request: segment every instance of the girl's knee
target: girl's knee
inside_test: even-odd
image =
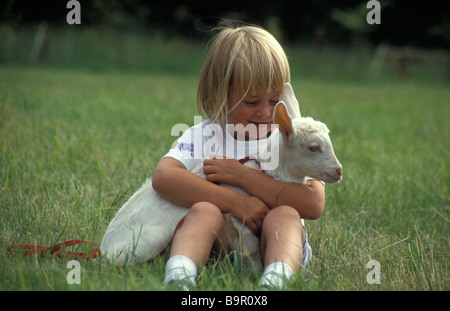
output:
[[[275,261],[284,261],[286,262],[295,254],[294,258],[301,257],[301,253],[298,253],[305,241],[306,237],[305,231],[302,224],[300,214],[293,208],[289,206],[280,206],[271,210],[264,219],[261,236],[261,250],[264,255],[265,263],[273,261],[275,257],[279,258]]]
[[[193,205],[190,209],[189,213],[193,214],[194,213],[200,213],[204,215],[212,215],[216,216],[221,215],[221,212],[219,208],[215,205],[211,203],[207,202],[198,202]]]
[[[211,203],[207,202],[200,202],[193,205],[188,213],[187,217],[191,217],[191,219],[197,228],[199,226],[204,229],[203,233],[207,236],[212,233],[214,237],[213,251],[219,254],[223,251],[227,252],[227,237],[226,232],[225,223],[222,212],[217,206]]]
[[[287,220],[300,221],[300,215],[297,210],[296,210],[292,207],[286,205],[282,205],[272,209],[266,216],[264,220],[264,221],[268,220],[269,221],[279,221],[277,220],[283,221]]]
[[[188,213],[187,217],[198,217],[206,223],[210,223],[211,225],[218,226],[223,226],[224,224],[223,216],[221,210],[215,205],[211,203],[207,202],[198,202],[193,205]]]
[[[297,210],[289,206],[283,205],[273,209],[268,213],[264,219],[262,231],[263,236],[272,235],[276,232],[301,232],[302,240],[304,240],[304,232],[302,223],[300,215]]]

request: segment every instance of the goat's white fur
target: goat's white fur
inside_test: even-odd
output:
[[[138,263],[148,261],[166,248],[174,232],[176,225],[188,212],[188,208],[179,206],[159,196],[153,189],[150,178],[144,184],[119,210],[109,225],[100,248],[103,255],[121,265],[128,263]],[[334,153],[326,125],[310,118],[303,118],[299,117],[292,119],[287,116],[289,122],[279,125],[281,130],[271,134],[278,135],[284,139],[279,139],[279,164],[276,169],[265,172],[272,177],[286,182],[306,183],[308,177],[328,182],[335,182],[341,180],[342,168]],[[261,268],[261,260],[259,246],[259,239],[245,226],[228,213],[223,215],[226,224],[229,249],[237,251],[240,256],[249,256],[257,268]],[[285,104],[280,103],[274,109],[274,123],[278,123],[276,119],[281,114],[287,115]],[[203,167],[203,161],[197,161],[200,163],[191,171],[204,178]],[[254,161],[249,161],[244,164],[258,170],[260,168]],[[241,189],[235,187],[229,187],[241,193],[246,193]]]

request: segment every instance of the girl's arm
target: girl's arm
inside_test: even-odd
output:
[[[187,170],[181,162],[173,158],[167,157],[162,160],[157,167],[154,173],[152,181],[153,189],[163,197],[181,206],[190,207],[196,203],[204,201],[209,202],[217,206],[222,212],[229,212],[239,220],[244,222],[255,234],[259,233],[261,229],[264,216],[268,213],[269,209],[263,201],[253,196],[244,196],[230,189],[217,185],[202,178]]]
[[[217,182],[221,182],[239,187],[251,195],[259,198],[271,208],[282,205],[287,205],[295,208],[304,219],[316,219],[320,217],[324,209],[325,201],[325,194],[323,185],[319,181],[313,180],[308,184],[288,183],[277,180],[257,170],[247,167],[232,159],[216,159],[205,161],[204,171],[207,176],[207,180]]]

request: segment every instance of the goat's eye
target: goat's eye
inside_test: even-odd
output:
[[[313,146],[309,147],[309,150],[312,152],[316,152],[320,150],[320,147],[318,146]]]

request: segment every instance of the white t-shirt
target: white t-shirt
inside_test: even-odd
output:
[[[218,155],[239,160],[249,157],[255,160],[260,150],[264,150],[267,146],[268,138],[253,140],[236,140],[230,131],[230,128],[220,126],[208,120],[204,121],[186,130],[178,139],[175,146],[162,158],[171,157],[183,163],[187,170],[192,170],[199,160],[209,158],[214,155]]]

